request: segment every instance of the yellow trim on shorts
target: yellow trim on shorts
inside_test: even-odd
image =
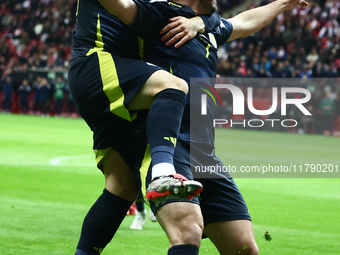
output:
[[[138,36],[137,35],[138,43],[139,55],[141,59],[139,60],[143,61],[144,57],[144,39],[143,39]]]
[[[121,87],[120,86],[116,68],[115,63],[110,53],[103,51],[98,51],[97,53],[98,57],[101,77],[103,86],[103,90],[110,102],[110,111],[116,115],[128,121],[132,121],[129,111],[124,105],[124,101],[125,97]]]
[[[145,150],[145,152],[143,160],[139,171],[140,173],[141,186],[141,190],[143,197],[144,201],[148,201],[146,199],[146,178],[148,173],[149,167],[151,163],[151,155],[150,151],[149,144],[148,144]]]
[[[94,150],[95,157],[96,163],[98,167],[99,169],[100,167],[100,163],[101,161],[110,150],[111,148],[110,146],[109,148],[97,150]]]

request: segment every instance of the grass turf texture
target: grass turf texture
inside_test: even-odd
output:
[[[33,254],[74,254],[80,231],[82,221],[89,208],[101,193],[104,186],[104,179],[95,166],[92,150],[92,134],[81,119],[62,119],[0,114],[0,254],[28,255]],[[339,254],[340,232],[340,179],[272,179],[268,178],[256,179],[246,179],[240,178],[236,181],[244,196],[252,216],[257,241],[261,254]],[[291,134],[233,130],[217,130],[216,143],[218,156],[226,163],[237,166],[243,165],[278,164],[331,163],[340,165],[339,152],[340,139],[310,135],[299,136]],[[168,242],[165,235],[157,223],[148,221],[143,231],[128,229],[134,217],[127,216],[113,240],[101,254],[151,254],[166,254]],[[200,254],[219,254],[208,239],[202,241]],[[270,242],[265,240],[264,235],[267,229],[272,238]]]

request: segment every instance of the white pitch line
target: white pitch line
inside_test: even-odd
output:
[[[16,166],[29,166],[27,165],[36,166],[49,166],[51,165],[47,163],[43,163],[29,162],[0,162],[0,165]]]
[[[76,155],[74,156],[67,156],[52,158],[51,160],[43,162],[1,162],[0,160],[0,166],[47,166],[57,166],[61,165],[66,166],[75,166],[86,167],[91,166],[91,167],[95,165],[95,163],[89,165],[87,161],[85,164],[66,164],[62,162],[65,161],[78,159],[82,159],[91,158],[94,156],[90,155]]]
[[[53,166],[60,165],[62,161],[72,160],[74,159],[91,158],[94,156],[90,155],[77,155],[75,156],[69,156],[57,157],[50,160],[50,165],[55,165]]]

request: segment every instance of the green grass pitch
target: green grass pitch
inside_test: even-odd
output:
[[[92,149],[92,134],[82,119],[62,119],[0,114],[0,254],[30,255],[45,254],[74,254],[80,231],[82,221],[89,208],[101,193],[104,186],[104,179],[95,166]],[[332,178],[325,179],[311,178],[237,178],[236,182],[243,193],[251,214],[260,254],[288,255],[295,254],[340,254],[340,179]],[[300,136],[292,134],[234,130],[217,130],[216,148],[218,156],[227,164],[238,166],[243,165],[278,164],[331,163],[340,165],[340,139],[313,135]],[[165,235],[157,223],[148,221],[143,231],[128,229],[134,217],[127,216],[113,240],[101,254],[116,254],[141,255],[166,254],[168,243]],[[219,254],[209,240],[203,240],[199,254]],[[273,239],[267,242],[263,236],[267,229]]]

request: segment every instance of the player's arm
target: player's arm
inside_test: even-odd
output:
[[[160,34],[166,34],[160,39],[164,42],[167,41],[165,46],[169,46],[177,42],[175,45],[175,48],[179,48],[186,42],[193,38],[199,33],[204,33],[205,29],[205,24],[199,16],[189,19],[181,16],[177,16],[169,19],[170,23],[163,28],[160,32]]]
[[[294,9],[297,5],[308,6],[308,0],[278,0],[266,5],[250,10],[243,12],[232,18],[227,20],[233,25],[233,30],[231,35],[228,40],[229,42],[238,38],[243,38],[248,36],[258,31],[267,25],[276,17],[281,13],[285,11]]]
[[[135,2],[131,0],[99,0],[99,1],[108,12],[113,15],[120,19],[125,25],[129,25],[133,24],[136,19],[138,15],[138,11],[137,6]]]
[[[170,23],[163,28],[160,32],[160,34],[166,34],[162,37],[162,41],[167,41],[165,45],[169,46],[176,42],[175,48],[179,48],[186,42],[190,40],[195,37],[198,33],[202,33],[213,30],[217,26],[220,24],[220,17],[216,12],[210,16],[200,15],[196,17],[190,19],[180,16],[174,17],[169,19]]]
[[[176,47],[179,47],[189,40],[196,36],[197,32],[204,32],[206,25],[207,27],[216,26],[218,23],[216,16],[212,15],[212,18],[200,18],[198,17],[192,18],[190,22],[183,24],[181,17],[176,17],[170,20],[174,21],[171,26],[164,31],[171,29],[171,33],[167,33],[166,39],[162,40],[165,41],[171,37],[171,43],[167,42],[167,46],[179,40],[180,40],[176,45]],[[113,15],[120,19],[125,25],[132,25],[136,20],[138,16],[138,7],[136,3],[132,0],[98,0],[108,12]]]

